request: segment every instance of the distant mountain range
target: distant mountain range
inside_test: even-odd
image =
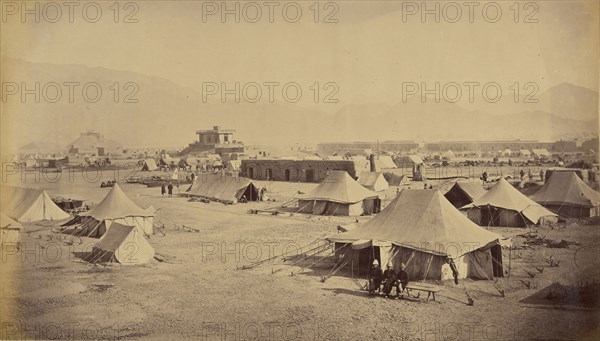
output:
[[[237,129],[237,138],[251,144],[280,144],[300,141],[311,144],[329,141],[384,140],[471,140],[524,139],[555,140],[598,135],[598,92],[564,82],[539,94],[539,104],[520,106],[514,103],[495,107],[490,110],[472,109],[468,110],[454,103],[429,101],[423,103],[415,97],[402,104],[372,103],[308,107],[287,103],[202,103],[201,94],[193,89],[180,86],[167,79],[131,72],[79,65],[62,65],[35,63],[3,57],[2,82],[26,83],[31,89],[37,81],[41,87],[49,83],[80,82],[80,86],[75,90],[74,103],[69,103],[67,87],[63,87],[63,97],[56,103],[48,103],[42,96],[38,104],[30,94],[22,104],[18,96],[10,96],[3,105],[2,122],[2,145],[14,148],[30,144],[64,144],[75,139],[82,131],[93,129],[127,146],[144,146],[179,145],[183,147],[195,139],[195,129],[207,129],[215,125]],[[96,103],[84,101],[81,92],[82,84],[96,82],[102,88],[102,98]],[[139,103],[123,103],[125,96],[136,88],[122,88],[128,81],[137,84],[138,92],[133,96]],[[119,83],[120,90],[115,104],[115,91],[110,88],[115,82]],[[49,99],[54,95],[52,88],[47,86]],[[95,89],[89,88],[90,97],[95,96]]]

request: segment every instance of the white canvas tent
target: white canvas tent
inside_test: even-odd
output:
[[[351,230],[326,238],[336,244],[336,257],[348,257],[349,264],[364,269],[368,268],[375,258],[384,266],[389,263],[396,270],[403,262],[411,279],[417,280],[426,279],[440,280],[453,278],[454,274],[449,264],[449,259],[455,264],[458,278],[469,278],[490,279],[494,277],[502,277],[502,260],[500,242],[501,236],[474,224],[447,201],[438,190],[403,190],[381,213],[365,223]]]
[[[190,188],[186,193],[182,193],[183,196],[188,196],[197,197],[229,204],[238,203],[243,196],[248,201],[258,201],[258,190],[251,180],[243,177],[235,177],[223,174],[200,174],[195,178],[194,182]]]
[[[389,185],[382,173],[378,172],[362,172],[359,176],[358,180],[357,180],[359,184],[372,191],[377,192],[387,190],[389,187]]]
[[[46,220],[60,220],[69,218],[71,216],[59,208],[52,200],[46,191],[31,188],[27,188],[8,186],[1,186],[0,197],[0,207],[3,213],[9,217],[19,222],[30,222]]]
[[[351,178],[347,172],[343,171],[334,171],[326,177],[323,182],[311,191],[297,196],[299,209],[298,212],[320,215],[347,215],[356,216],[366,214],[378,213],[380,209],[380,200],[378,194],[367,189]]]
[[[123,225],[119,223],[113,223],[110,228],[92,248],[92,252],[85,259],[93,263],[102,262],[118,262],[125,265],[135,265],[147,263],[155,256],[155,250],[144,237],[143,233],[138,227]]]
[[[466,211],[469,218],[476,223],[483,226],[525,227],[531,224],[535,224],[543,225],[557,221],[557,215],[538,204],[521,193],[503,178],[500,178],[497,184],[490,189],[482,196],[471,203],[462,207],[461,210]]]
[[[457,181],[444,195],[453,205],[457,208],[463,207],[463,206],[471,203],[485,194],[486,190],[482,186],[480,183],[460,181]]]
[[[77,217],[62,226],[78,225],[77,235],[92,237],[100,237],[106,233],[114,223],[138,227],[142,233],[148,236],[153,235],[153,219],[155,214],[152,206],[144,210],[138,206],[127,197],[118,184],[115,184],[105,198],[97,205],[90,210],[82,213]]]
[[[587,185],[575,172],[557,171],[552,173],[550,177],[541,189],[531,197],[531,199],[558,214],[564,216],[574,218],[587,218],[600,215],[600,194]]]
[[[20,239],[20,232],[23,228],[21,224],[2,213],[0,213],[0,245],[6,245],[4,244],[15,243],[13,244],[19,243]]]
[[[158,167],[155,160],[153,159],[146,159],[143,161],[143,165],[141,171],[153,171],[158,169]]]

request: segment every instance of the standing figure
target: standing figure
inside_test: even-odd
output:
[[[171,182],[169,180],[168,189],[168,196],[171,197],[172,197],[173,186]]]
[[[166,187],[164,183],[162,183],[161,188],[161,193],[163,197],[164,197],[164,196],[166,192]]]

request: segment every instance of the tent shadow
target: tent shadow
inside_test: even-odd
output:
[[[92,264],[90,257],[91,256],[91,252],[72,252],[73,256],[78,259],[84,262]]]
[[[576,310],[584,308],[593,309],[600,309],[600,300],[598,294],[598,284],[596,283],[588,288],[582,288],[575,286],[565,286],[555,282],[527,297],[518,302],[521,303],[534,305],[538,308],[542,309],[559,310]]]
[[[375,295],[369,295],[366,291],[346,289],[342,288],[322,288],[322,290],[333,292],[335,295],[342,294],[356,296],[366,298],[376,298],[381,297],[383,296]]]

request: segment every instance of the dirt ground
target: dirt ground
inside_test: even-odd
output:
[[[358,287],[366,282],[364,278],[355,279],[350,271],[341,271],[322,282],[321,277],[329,274],[334,264],[332,257],[302,259],[302,255],[328,235],[335,234],[337,225],[355,222],[355,217],[318,217],[299,214],[247,214],[250,208],[264,209],[283,203],[299,191],[309,191],[315,184],[271,182],[258,184],[276,201],[233,205],[192,202],[180,197],[161,197],[160,189],[124,183],[122,188],[131,199],[143,208],[153,204],[158,210],[154,225],[165,227],[148,240],[162,260],[140,265],[92,265],[80,259],[97,239],[75,238],[51,231],[59,222],[25,224],[22,250],[2,249],[1,339],[131,339],[154,340],[177,339],[232,340],[564,340],[598,339],[599,306],[578,303],[576,299],[547,299],[552,288],[571,288],[598,280],[600,235],[598,226],[570,225],[564,228],[539,228],[536,233],[550,239],[579,242],[567,248],[530,247],[511,252],[511,272],[495,284],[491,281],[440,282],[443,289],[434,301],[427,302],[422,298],[387,299],[368,295]],[[63,179],[55,183],[41,182],[27,185],[47,189],[50,194],[82,198],[97,204],[109,190],[75,176],[75,180]],[[495,228],[497,232],[518,242],[524,239],[516,236],[529,230],[514,228]],[[252,269],[239,269],[258,260],[268,260]],[[555,268],[544,260],[551,257],[561,263]],[[388,202],[396,192],[393,187],[386,193]],[[509,251],[504,249],[504,264],[507,269]],[[288,259],[268,258],[287,252]],[[465,289],[475,301],[469,307]],[[301,266],[319,261],[305,270]],[[505,291],[504,298],[495,286]],[[359,217],[360,222],[370,217]]]

